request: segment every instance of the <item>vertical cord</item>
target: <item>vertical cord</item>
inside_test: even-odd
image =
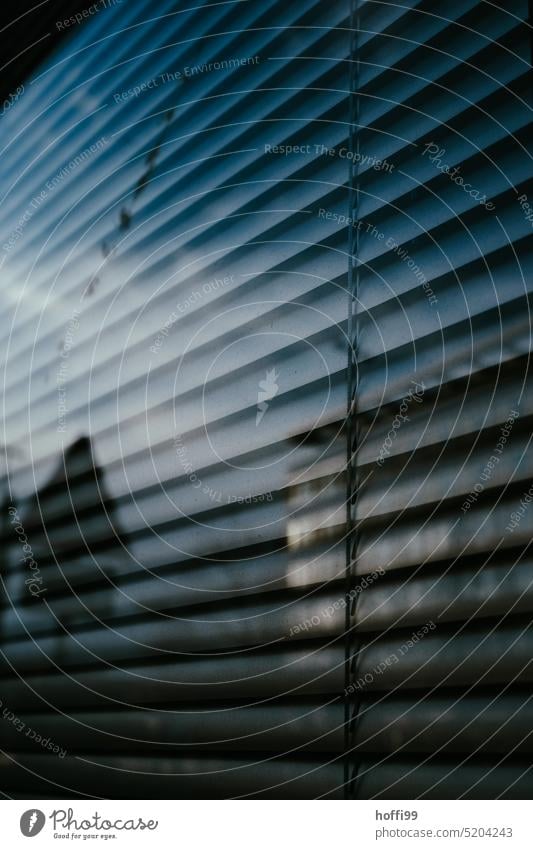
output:
[[[357,463],[356,459],[357,437],[356,409],[358,377],[357,348],[357,313],[359,278],[357,261],[359,245],[358,228],[353,224],[357,221],[359,206],[358,171],[359,125],[359,0],[351,0],[350,16],[349,129],[349,207],[348,243],[349,247],[348,290],[348,337],[350,346],[348,354],[347,442],[346,553],[345,681],[344,702],[344,790],[346,798],[354,798],[354,774],[351,754],[354,744],[355,732],[352,705],[352,684],[355,679],[354,668],[356,645],[354,630],[354,606],[352,596],[355,574],[355,563],[358,544],[356,514],[357,484]]]
[[[528,0],[528,16],[530,47],[530,65],[533,66],[533,0]],[[530,68],[530,78],[532,71]]]
[[[533,65],[533,4],[533,0],[529,0],[528,5],[528,14],[529,32],[531,53],[531,57],[530,64]]]

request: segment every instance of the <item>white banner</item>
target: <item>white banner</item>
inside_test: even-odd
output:
[[[63,801],[37,800],[33,802],[5,800],[2,806],[2,845],[6,847],[27,846],[30,839],[35,838],[35,848],[63,845],[66,840],[82,845],[173,848],[182,846],[215,849],[286,849],[290,847],[338,847],[364,849],[371,845],[393,847],[472,847],[495,846],[522,849],[533,847],[528,813],[531,804],[526,801],[385,801],[325,802],[311,801],[245,801],[101,800]]]

